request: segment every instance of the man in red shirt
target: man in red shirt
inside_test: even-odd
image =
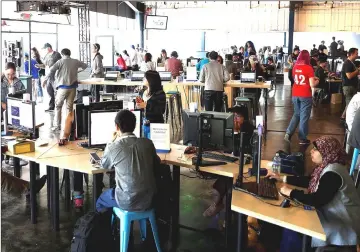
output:
[[[292,88],[292,100],[294,107],[294,113],[286,132],[284,140],[290,142],[291,137],[294,133],[299,124],[299,140],[301,145],[309,144],[311,142],[307,139],[308,131],[308,122],[310,117],[312,105],[312,90],[311,88],[316,86],[319,82],[318,78],[314,76],[314,71],[310,63],[310,53],[306,49],[300,52],[297,61],[292,71],[292,76],[294,80],[294,84]]]
[[[174,50],[171,54],[171,58],[166,61],[165,64],[165,70],[171,72],[173,77],[174,78],[180,75],[180,71],[184,71],[183,70],[182,62],[178,59],[178,53],[175,51]]]

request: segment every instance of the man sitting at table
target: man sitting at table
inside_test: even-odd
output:
[[[127,211],[143,211],[149,209],[152,204],[153,198],[156,192],[156,187],[154,171],[156,167],[160,165],[160,158],[157,156],[155,148],[151,140],[144,138],[138,138],[132,133],[135,129],[136,122],[136,118],[134,114],[127,110],[122,110],[116,114],[115,120],[116,132],[114,132],[112,141],[106,147],[101,162],[102,167],[108,169],[115,169],[116,188],[110,189],[102,193],[97,201],[96,206],[97,211],[102,211],[108,208],[117,207]]]

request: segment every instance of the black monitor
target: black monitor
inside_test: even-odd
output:
[[[231,113],[212,112],[208,111],[200,112],[191,112],[188,110],[183,110],[182,115],[184,125],[183,144],[186,145],[199,146],[198,139],[198,119],[200,114],[208,116],[203,122],[203,126],[206,130],[206,132],[203,136],[203,149],[219,150],[223,150],[227,152],[232,152],[233,148],[233,127],[234,123],[233,114]]]
[[[119,110],[123,109],[123,101],[121,100],[115,100],[111,101],[108,101],[91,103],[88,105],[84,105],[83,103],[77,104],[75,106],[75,111],[76,135],[76,139],[80,139],[88,136],[88,113],[89,111],[98,110]]]
[[[36,125],[35,124],[35,102],[31,101],[26,101],[26,102],[21,99],[11,97],[7,97],[7,114],[6,112],[7,120],[7,125],[14,129],[19,131],[25,133],[35,134]]]

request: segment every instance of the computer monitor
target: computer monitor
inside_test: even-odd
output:
[[[256,73],[254,72],[241,72],[240,82],[241,80],[241,82],[250,83],[248,82],[252,83],[255,83],[256,81]]]
[[[172,73],[171,72],[159,71],[159,73],[161,81],[171,81],[172,77]]]
[[[107,101],[101,102],[91,103],[88,105],[84,105],[83,103],[77,104],[75,106],[75,118],[76,138],[79,139],[83,138],[88,136],[88,113],[89,111],[102,110],[115,110],[119,111],[119,110],[123,109],[123,101],[121,100],[114,100],[112,101]]]
[[[132,72],[131,79],[131,81],[143,81],[145,74],[145,72],[139,71],[134,71],[136,72]]]
[[[210,149],[223,150],[227,152],[232,152],[233,148],[233,127],[234,123],[233,114],[231,113],[212,112],[208,111],[200,112],[191,112],[188,110],[183,110],[182,115],[184,127],[183,140],[183,144],[186,145],[199,146],[198,140],[199,136],[198,119],[200,114],[207,115],[208,119],[204,119],[203,126],[207,133],[203,135],[203,149]]]
[[[31,101],[25,102],[21,99],[9,97],[7,99],[7,114],[6,112],[7,120],[7,124],[13,128],[19,131],[26,133],[35,133],[35,127],[36,129],[35,120],[35,102]]]
[[[133,133],[139,138],[141,137],[141,129],[142,121],[141,110],[132,110],[134,111],[130,111],[136,116],[136,125],[135,129]]]
[[[103,111],[89,111],[88,114],[88,134],[89,132],[88,146],[92,148],[96,147],[103,148],[105,147],[107,143],[111,140],[111,133],[115,131],[115,118],[118,112],[117,110],[105,110]]]

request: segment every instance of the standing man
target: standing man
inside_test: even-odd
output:
[[[44,83],[45,82],[54,77],[57,91],[55,103],[56,108],[55,113],[54,120],[54,124],[52,130],[55,131],[60,130],[61,124],[61,110],[66,99],[66,104],[67,112],[70,113],[73,111],[73,105],[76,94],[76,89],[78,85],[78,70],[80,67],[83,71],[87,68],[87,64],[75,59],[70,58],[71,52],[69,49],[66,48],[61,51],[63,58],[55,63],[51,68],[49,72],[45,77]],[[55,74],[57,71],[56,78],[55,80]]]
[[[200,82],[205,83],[205,87],[204,102],[206,111],[213,111],[221,112],[222,103],[223,97],[224,86],[224,82],[227,82],[229,79],[229,74],[226,68],[222,65],[217,62],[218,52],[212,51],[209,55],[210,61],[208,64],[204,65],[201,71],[200,76]]]
[[[325,45],[325,41],[321,41],[321,43],[318,48],[319,52],[319,53],[323,53],[327,54],[327,47]]]
[[[51,44],[47,43],[45,43],[43,47],[43,51],[44,49],[46,53],[46,55],[43,61],[44,64],[42,64],[36,65],[36,67],[45,69],[45,74],[48,75],[50,69],[57,61],[61,59],[61,54],[53,50]],[[50,112],[48,111],[53,111],[55,107],[55,97],[56,87],[54,83],[55,81],[55,77],[54,75],[49,77],[46,82],[43,82],[43,87],[47,86],[46,87],[47,91],[50,97],[49,106],[49,108],[45,111]]]
[[[338,44],[335,40],[335,37],[332,37],[332,43],[330,45],[330,54],[332,57],[337,56],[337,52]]]
[[[288,77],[291,83],[291,88],[294,84],[294,80],[293,77],[292,70],[296,62],[297,58],[299,54],[300,49],[297,47],[295,47],[292,54],[288,56],[288,60],[289,68]]]
[[[131,48],[130,55],[130,59],[132,67],[132,70],[135,71],[139,71],[138,58],[138,54],[136,50],[134,45],[132,45]]]
[[[344,61],[342,68],[341,77],[342,75],[343,92],[345,97],[346,105],[347,106],[352,98],[355,94],[357,90],[358,80],[359,70],[355,65],[355,60],[358,56],[358,49],[356,48],[350,48],[348,52],[348,57],[346,61]]]

